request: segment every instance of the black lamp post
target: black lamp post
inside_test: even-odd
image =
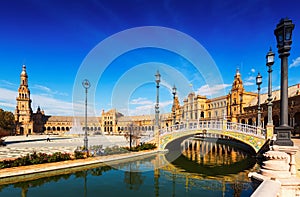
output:
[[[129,138],[129,145],[130,149],[129,149],[131,152],[132,148],[132,141],[133,129],[133,125],[131,122],[129,129],[130,129]]]
[[[272,115],[272,66],[274,63],[274,58],[275,54],[273,53],[271,47],[270,49],[266,56],[266,64],[268,68],[268,99],[268,105],[267,103],[268,109],[268,121],[267,125],[272,126],[273,126]]]
[[[87,98],[88,88],[90,87],[90,83],[86,78],[82,83],[82,84],[85,89],[85,95],[86,93],[85,102],[85,130],[84,145],[84,150],[87,151],[88,149],[88,144],[87,129]]]
[[[156,85],[156,91],[157,89],[156,97],[155,114],[155,125],[156,129],[155,129],[157,141],[157,147],[159,147],[159,89],[160,85],[159,84],[161,80],[160,79],[161,76],[158,70],[156,74],[155,73],[156,81],[155,79]]]
[[[177,90],[175,86],[175,84],[172,89],[173,99],[173,125],[177,124],[176,123],[176,109],[175,102],[176,90]]]
[[[258,87],[258,112],[257,123],[257,127],[259,127],[260,129],[261,125],[261,113],[260,98],[260,88],[261,90],[260,86],[262,83],[262,77],[259,72],[256,78],[256,83]]]
[[[276,36],[278,52],[281,59],[281,83],[280,94],[281,92],[280,99],[280,126],[275,128],[275,132],[277,133],[277,137],[274,143],[275,145],[288,146],[293,146],[293,142],[291,139],[291,128],[288,124],[288,66],[288,57],[290,54],[289,52],[291,48],[292,40],[292,32],[294,28],[294,25],[290,19],[286,18],[285,19],[281,19],[279,23],[274,31],[275,36]]]

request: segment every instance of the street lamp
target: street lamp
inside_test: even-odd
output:
[[[176,90],[177,90],[175,86],[175,84],[172,89],[173,99],[173,125],[177,124],[176,123],[176,109],[175,102]]]
[[[257,127],[259,127],[260,129],[261,125],[261,114],[260,99],[260,88],[261,90],[260,86],[262,83],[262,77],[259,72],[256,78],[256,83],[258,87],[258,112],[257,123]]]
[[[160,88],[159,84],[161,80],[160,81],[161,76],[158,70],[157,71],[156,75],[155,73],[156,90],[157,90],[156,94],[156,98],[155,113],[155,129],[156,135],[157,147],[159,147],[159,86]]]
[[[88,88],[91,86],[89,81],[86,79],[84,80],[83,80],[82,84],[85,89],[85,95],[86,93],[85,102],[85,130],[84,145],[84,150],[87,151],[88,151],[88,144],[87,129],[87,98]]]
[[[268,109],[268,121],[267,125],[269,126],[273,126],[272,115],[272,66],[274,63],[274,58],[275,54],[273,53],[271,47],[270,49],[266,56],[266,64],[268,67],[268,99],[268,105],[267,103]]]
[[[288,124],[288,67],[287,69],[288,63],[288,57],[290,54],[289,52],[291,48],[292,40],[292,32],[294,28],[294,25],[290,19],[286,18],[285,19],[281,19],[279,23],[274,31],[275,36],[276,36],[278,52],[281,59],[281,73],[280,102],[280,126],[275,128],[276,134],[277,132],[277,137],[274,143],[275,145],[288,146],[293,146],[293,142],[291,139],[291,128]]]

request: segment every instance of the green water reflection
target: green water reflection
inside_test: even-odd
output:
[[[164,156],[160,155],[150,157],[129,162],[121,163],[110,166],[102,165],[93,166],[89,169],[74,171],[70,173],[47,177],[26,181],[22,177],[18,178],[17,183],[6,184],[0,185],[0,196],[10,197],[11,196],[34,197],[41,196],[45,197],[50,196],[86,196],[90,197],[95,196],[194,196],[250,196],[253,191],[251,184],[247,177],[247,171],[255,169],[255,160],[244,152],[232,148],[231,151],[236,153],[226,154],[227,159],[235,161],[227,162],[219,155],[225,155],[220,151],[207,152],[201,155],[196,149],[185,151],[179,158],[168,165],[156,168],[155,164],[163,160]],[[218,165],[211,161],[223,161]],[[234,159],[229,155],[235,155]],[[224,160],[225,164],[221,164]]]

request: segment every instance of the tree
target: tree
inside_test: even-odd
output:
[[[14,117],[13,113],[8,111],[4,111],[3,109],[0,109],[0,145],[4,144],[3,143],[3,139],[2,138],[11,134],[15,131],[15,124]]]

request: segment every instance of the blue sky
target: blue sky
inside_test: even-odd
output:
[[[181,101],[189,91],[195,91],[203,95],[212,96],[222,95],[228,92],[232,83],[236,68],[240,68],[246,91],[256,91],[255,78],[259,70],[263,77],[262,89],[266,92],[267,80],[267,69],[265,65],[265,56],[271,46],[276,55],[276,61],[273,67],[273,87],[278,90],[280,82],[280,61],[277,53],[274,29],[281,18],[288,17],[293,20],[295,26],[291,54],[289,58],[289,86],[300,82],[300,16],[299,11],[300,3],[296,0],[280,1],[276,0],[252,1],[228,0],[224,1],[218,0],[207,1],[197,0],[154,0],[150,1],[136,0],[107,0],[103,1],[91,0],[61,0],[42,1],[38,0],[1,0],[0,5],[0,22],[1,26],[0,37],[1,42],[0,47],[0,108],[11,111],[15,109],[17,92],[22,65],[26,63],[33,108],[35,112],[38,105],[48,114],[55,115],[73,115],[74,92],[82,93],[75,102],[81,106],[83,102],[84,89],[77,84],[80,74],[80,69],[92,50],[104,41],[128,29],[151,26],[165,27],[181,32],[199,43],[210,55],[218,71],[209,75],[205,72],[198,72],[197,67],[203,68],[207,65],[194,65],[187,58],[173,52],[159,48],[141,48],[129,51],[119,56],[106,66],[98,81],[91,83],[91,91],[89,95],[93,113],[100,115],[102,109],[107,110],[113,107],[117,107],[119,111],[129,114],[148,114],[154,112],[155,92],[154,75],[157,69],[161,69],[162,75],[162,85],[160,91],[161,112],[169,112],[172,100],[171,88],[174,84],[180,88],[179,97]],[[207,79],[214,79],[214,74],[221,77],[222,84],[212,84],[208,90]],[[177,40],[171,43],[173,47],[184,48],[185,44]],[[153,39],[157,35],[148,31],[143,39]],[[115,45],[106,50],[108,54],[119,46]],[[97,61],[101,62],[101,55],[106,56],[101,53]],[[128,95],[125,100],[119,95]],[[90,74],[93,75],[93,69],[89,69]],[[121,107],[120,102],[128,104]],[[90,75],[86,72],[88,80]]]

